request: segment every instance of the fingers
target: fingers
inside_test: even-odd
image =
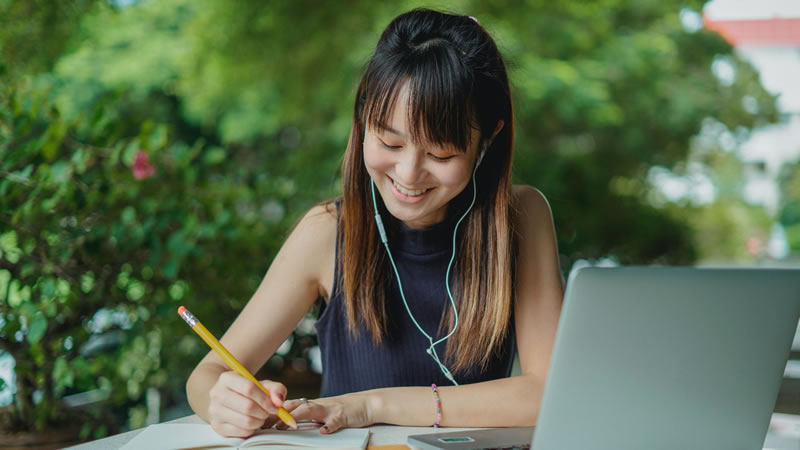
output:
[[[301,400],[297,399],[289,399],[291,400],[286,400],[283,404],[284,408],[291,413],[292,412],[304,403]]]
[[[274,414],[276,408],[261,389],[253,383],[245,378],[232,371],[228,371],[221,374],[215,387],[220,386],[224,390],[232,391],[257,403],[263,410]]]
[[[319,432],[326,435],[337,431],[345,426],[343,410],[335,405],[328,406],[324,400],[309,400],[305,402],[295,399],[285,401],[284,406],[293,416],[298,421],[310,421],[322,425]],[[275,428],[284,430],[288,428],[285,424],[278,423]]]
[[[215,431],[224,436],[246,437],[251,435],[258,429],[266,426],[269,420],[271,426],[277,420],[274,415],[286,394],[286,388],[281,384],[266,380],[260,382],[271,391],[269,397],[255,384],[233,372],[224,372],[219,378],[210,391],[210,401],[208,409],[209,421]]]
[[[260,405],[251,399],[235,392],[230,395],[224,396],[219,403],[224,407],[228,409],[253,418],[262,422],[269,417],[270,413]]]
[[[216,412],[209,422],[214,430],[220,434],[227,437],[245,437],[250,436],[263,425],[264,420],[259,420],[254,418],[226,408]]]
[[[212,422],[211,425],[213,430],[219,434],[226,437],[232,437],[245,438],[251,436],[253,433],[253,431],[243,429],[229,423],[216,423]]]
[[[309,400],[305,402],[295,399],[291,400],[287,400],[284,404],[284,408],[291,413],[296,420],[315,420],[313,419],[323,420],[328,416],[328,409],[321,403]]]
[[[281,383],[268,380],[261,380],[260,383],[270,392],[271,396],[271,400],[273,404],[276,408],[282,406],[284,402],[288,392],[286,386]]]
[[[332,414],[320,429],[321,434],[329,434],[334,433],[345,426],[344,414]]]

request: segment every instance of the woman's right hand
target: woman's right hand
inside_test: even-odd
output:
[[[268,418],[275,415],[278,407],[282,406],[287,394],[287,389],[283,384],[263,379],[261,383],[272,394],[268,396],[252,382],[233,371],[226,371],[221,374],[209,393],[210,402],[208,408],[209,423],[218,434],[228,437],[249,437],[264,425]]]

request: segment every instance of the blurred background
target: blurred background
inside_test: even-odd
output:
[[[189,372],[209,349],[174,312],[183,303],[216,335],[220,337],[255,290],[292,224],[312,205],[340,193],[340,164],[350,129],[356,84],[383,28],[394,16],[421,5],[476,16],[497,42],[508,61],[516,113],[514,181],[539,187],[552,204],[564,276],[576,265],[800,266],[800,4],[794,1],[672,0],[525,1],[352,2],[181,0],[0,0],[0,426],[5,440],[15,436],[25,443],[47,430],[57,442],[95,438],[190,414],[183,389]],[[318,395],[321,372],[312,310],[257,376],[286,382],[293,397]],[[800,412],[800,370],[790,361],[776,411]]]

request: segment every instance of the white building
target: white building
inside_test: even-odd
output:
[[[776,179],[783,164],[800,158],[800,14],[796,17],[766,17],[750,19],[714,18],[714,8],[707,8],[704,22],[706,27],[719,33],[735,47],[736,53],[753,64],[760,74],[762,85],[771,93],[778,95],[778,107],[781,114],[780,123],[757,129],[740,149],[742,159],[758,170],[752,170],[748,177],[745,192],[746,200],[764,205],[770,213],[775,214],[781,201]],[[788,250],[780,229],[776,227],[768,247],[769,254],[776,258],[785,257]]]

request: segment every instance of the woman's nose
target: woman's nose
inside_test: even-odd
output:
[[[407,187],[416,187],[415,185],[422,177],[424,173],[424,170],[422,166],[423,158],[420,152],[408,150],[401,155],[400,158],[395,167],[395,173],[399,179],[397,181]]]

